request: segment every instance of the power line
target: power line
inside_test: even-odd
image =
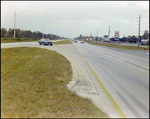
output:
[[[37,24],[36,24],[25,19],[20,17],[19,16],[18,18],[16,13],[14,16],[15,18],[14,17],[13,19],[15,19],[15,20],[16,21],[19,23],[22,23],[20,24],[24,23],[24,25],[37,26],[39,25]],[[10,18],[10,15],[4,14],[6,15],[2,17],[6,18],[6,20],[12,21],[12,20],[12,16]],[[16,23],[17,22],[15,22],[15,27],[16,27]],[[11,14],[12,14],[12,13],[11,12]],[[17,20],[16,19],[17,18]]]
[[[114,28],[120,28],[129,27],[129,25],[132,26],[137,24],[126,24],[128,25],[119,26]]]
[[[125,24],[130,24],[134,22],[135,22],[135,18],[134,20],[130,21],[132,20],[125,22],[123,23]]]
[[[25,19],[23,19],[19,17],[18,18],[20,21],[28,24],[37,26],[38,24],[33,23],[35,22],[28,21]]]
[[[124,28],[124,27],[128,27],[130,25],[131,26],[131,25],[137,25],[132,23],[135,23],[136,20],[132,20],[132,21],[130,20],[130,21],[125,22],[123,24],[126,24],[122,26],[119,26],[114,28]],[[142,23],[142,24],[148,24],[148,23]],[[130,25],[130,24],[132,24]]]

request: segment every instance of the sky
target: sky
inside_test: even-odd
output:
[[[1,1],[1,28],[6,28],[7,30],[10,28],[14,28],[14,18],[15,20],[15,28],[20,28],[18,29],[24,30],[39,31],[46,34],[54,34],[62,37],[73,38],[81,36],[79,35],[86,36],[90,36],[90,35],[94,36],[103,37],[103,35],[108,35],[109,27],[110,25],[110,37],[114,37],[115,32],[119,30],[120,37],[132,35],[138,36],[139,26],[139,15],[141,15],[140,26],[140,35],[143,35],[145,30],[149,30],[149,1]],[[14,14],[15,11],[15,16]]]

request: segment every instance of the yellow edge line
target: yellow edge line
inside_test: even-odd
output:
[[[108,98],[115,109],[120,117],[122,118],[126,118],[126,117],[120,108],[111,96],[109,92],[107,90],[99,79],[91,68],[86,61],[85,62],[91,71],[98,82],[101,87]]]

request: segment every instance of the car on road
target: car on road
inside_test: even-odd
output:
[[[84,43],[84,41],[81,41],[81,43]]]
[[[52,46],[53,44],[53,42],[48,39],[42,38],[44,39],[40,39],[38,42],[41,46],[43,44],[44,45],[48,45]]]
[[[75,43],[77,43],[76,39],[74,42]]]
[[[105,42],[110,42],[110,38],[106,38],[102,41]]]

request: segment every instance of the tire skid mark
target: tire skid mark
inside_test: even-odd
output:
[[[135,64],[127,61],[124,61],[135,66],[143,69],[149,71],[149,69],[147,69],[138,65]]]
[[[104,53],[111,56],[115,58],[117,58],[117,57],[107,53],[103,52]]]

